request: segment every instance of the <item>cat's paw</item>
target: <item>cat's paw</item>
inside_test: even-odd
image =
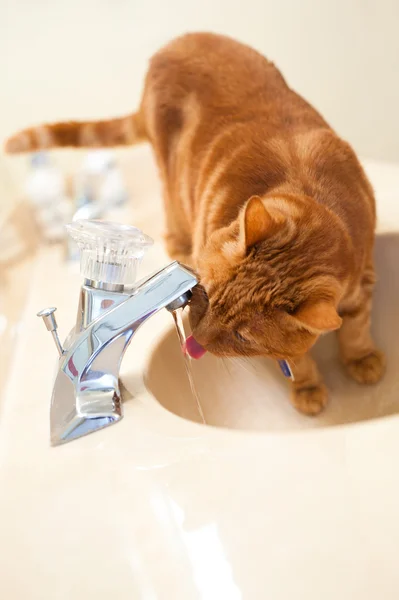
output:
[[[314,416],[319,414],[325,407],[328,401],[328,395],[326,387],[322,384],[309,387],[299,388],[293,388],[291,397],[291,401],[294,407],[300,412],[309,416]]]
[[[385,356],[380,350],[373,350],[372,352],[360,359],[349,361],[345,364],[348,373],[353,379],[359,383],[368,385],[375,384],[381,380],[385,372],[386,366],[386,361]]]

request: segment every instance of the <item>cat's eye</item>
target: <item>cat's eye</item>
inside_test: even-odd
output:
[[[283,307],[283,309],[286,313],[293,316],[300,306],[300,304],[294,303],[293,302]]]
[[[237,330],[236,331],[235,329],[234,334],[237,340],[243,343],[247,343],[248,340]]]

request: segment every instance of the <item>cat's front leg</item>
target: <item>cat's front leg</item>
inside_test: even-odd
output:
[[[291,401],[294,407],[300,412],[309,416],[314,416],[318,414],[323,410],[327,403],[328,399],[327,389],[323,383],[316,364],[312,357],[308,353],[290,362],[290,367],[294,377],[291,393]]]
[[[384,354],[376,347],[370,333],[371,317],[371,306],[372,304],[371,293],[365,293],[357,306],[351,310],[342,313],[343,322],[338,334],[341,357],[344,364],[349,375],[359,383],[368,384],[375,384],[381,379],[385,371],[386,363]]]

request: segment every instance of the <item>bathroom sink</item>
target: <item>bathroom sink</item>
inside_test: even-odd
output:
[[[335,335],[331,334],[320,340],[314,348],[313,352],[330,392],[330,404],[320,416],[312,418],[301,415],[289,403],[289,384],[273,361],[264,358],[248,359],[219,359],[208,354],[198,361],[193,361],[193,376],[207,424],[213,426],[235,429],[269,431],[304,429],[331,426],[379,418],[399,412],[399,270],[398,266],[399,248],[399,234],[380,234],[376,242],[376,268],[378,280],[375,291],[373,321],[374,336],[378,344],[387,354],[388,368],[384,379],[376,386],[362,386],[349,379],[339,362]],[[145,377],[147,388],[163,407],[185,419],[200,422],[198,410],[192,396],[176,334],[172,326],[159,342],[149,360]]]
[[[375,309],[375,334],[390,359],[387,377],[377,388],[362,388],[347,379],[338,363],[333,335],[324,339],[315,350],[331,391],[332,401],[324,414],[314,420],[297,414],[288,401],[289,383],[274,363],[260,358],[253,361],[225,363],[208,355],[194,364],[195,377],[209,425],[200,425],[170,314],[163,309],[142,325],[133,338],[120,367],[125,413],[120,423],[56,448],[49,445],[49,407],[58,355],[52,340],[35,314],[42,306],[57,305],[60,336],[63,341],[76,317],[76,304],[81,280],[77,265],[66,265],[61,249],[44,247],[22,273],[18,272],[10,304],[19,329],[11,360],[1,361],[4,394],[0,404],[0,478],[1,584],[8,600],[49,600],[129,598],[215,599],[270,598],[274,600],[303,599],[398,600],[399,578],[396,555],[399,544],[399,473],[396,465],[399,448],[399,417],[377,418],[399,411],[398,343],[399,236],[387,235],[378,239],[377,257],[379,277]],[[140,278],[169,264],[161,239],[161,200],[149,146],[139,146],[123,154],[133,199],[120,221],[133,223],[157,241],[144,259]],[[371,165],[371,179],[377,191],[380,228],[399,231],[399,167]],[[29,285],[21,317],[17,303],[25,278]],[[375,419],[361,426],[308,429],[362,420]]]

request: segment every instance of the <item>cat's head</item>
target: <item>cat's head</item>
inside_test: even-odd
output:
[[[342,323],[336,309],[342,293],[340,281],[343,276],[341,263],[345,264],[345,254],[348,250],[346,238],[341,232],[337,218],[313,200],[289,195],[281,195],[274,197],[251,197],[235,221],[229,226],[214,232],[205,246],[197,263],[201,283],[194,291],[190,311],[190,320],[194,337],[200,345],[214,354],[224,356],[247,355],[265,355],[278,359],[287,359],[302,355],[312,346],[320,334],[339,328]]]

